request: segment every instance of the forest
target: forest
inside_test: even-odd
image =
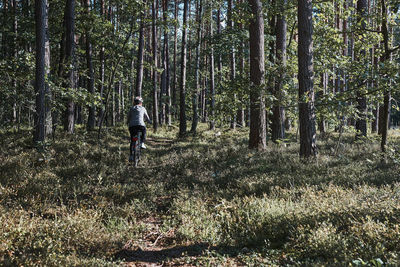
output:
[[[400,120],[400,3],[392,0],[108,0],[0,0],[0,266],[398,266],[400,262],[400,135],[398,128]],[[128,129],[131,110],[139,97],[151,120],[147,125],[146,149],[135,148]],[[141,156],[137,166],[131,162],[130,153]]]

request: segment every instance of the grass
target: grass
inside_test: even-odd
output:
[[[289,134],[288,142],[277,145],[269,142],[267,151],[259,152],[247,150],[247,131],[242,129],[234,131],[222,130],[221,136],[206,130],[206,125],[201,125],[198,136],[178,139],[176,129],[162,129],[156,133],[150,132],[149,149],[144,153],[138,169],[128,165],[128,131],[122,127],[109,129],[101,143],[96,140],[96,133],[88,133],[79,128],[74,136],[59,132],[54,141],[42,153],[32,148],[29,131],[25,129],[18,133],[2,130],[0,136],[0,261],[4,266],[116,266],[129,262],[145,264],[162,263],[166,265],[229,266],[246,265],[261,266],[304,265],[400,265],[400,175],[398,150],[400,139],[397,132],[391,133],[389,156],[384,162],[379,153],[379,141],[376,136],[356,143],[350,134],[343,135],[343,143],[338,146],[336,134],[331,134],[318,142],[319,157],[307,163],[299,158],[295,136]]]

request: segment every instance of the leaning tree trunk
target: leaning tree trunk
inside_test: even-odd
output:
[[[66,23],[66,41],[65,62],[65,66],[70,66],[67,73],[66,80],[68,81],[66,85],[70,90],[74,90],[76,87],[76,80],[75,43],[75,0],[67,0],[66,3],[65,15]],[[66,108],[64,116],[64,130],[69,133],[73,133],[74,131],[75,117],[74,119],[75,104],[71,97],[67,98]]]
[[[316,156],[317,152],[316,141],[315,116],[314,101],[313,76],[313,47],[312,36],[313,32],[312,13],[312,0],[299,0],[298,5],[298,67],[299,71],[298,75],[299,89],[299,124],[300,132],[300,157],[305,157]]]
[[[88,70],[87,88],[89,93],[93,95],[95,93],[95,89],[94,72],[92,60],[92,50],[91,37],[88,29],[86,32],[86,58]],[[94,130],[96,120],[95,117],[95,107],[93,103],[89,106],[88,118],[87,123],[87,129],[90,131]],[[85,2],[86,14],[89,15],[90,11],[90,0],[86,0]]]
[[[266,128],[265,107],[263,90],[265,70],[264,61],[264,21],[263,17],[262,4],[260,0],[249,0],[249,2],[253,16],[250,22],[249,28],[250,38],[250,80],[251,84],[250,91],[250,123],[249,144],[249,148],[254,149],[260,149],[262,150],[266,148]]]
[[[181,79],[180,88],[180,114],[179,135],[183,137],[186,133],[187,128],[186,115],[186,105],[185,101],[186,93],[186,68],[187,60],[186,56],[187,52],[187,30],[188,22],[187,24],[188,8],[188,1],[190,0],[184,0],[184,4],[183,25],[182,35],[181,56],[181,74],[180,81]]]

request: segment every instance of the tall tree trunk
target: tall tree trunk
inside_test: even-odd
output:
[[[143,73],[143,68],[144,48],[144,16],[142,13],[140,19],[139,40],[139,45],[137,55],[136,79],[135,90],[135,95],[138,96],[142,96]]]
[[[249,148],[254,149],[260,149],[262,150],[266,148],[266,128],[265,107],[263,90],[265,70],[264,61],[265,63],[264,54],[264,22],[262,4],[260,0],[249,0],[250,7],[253,15],[249,25],[250,41],[250,79],[251,83],[250,92],[250,125],[249,144]]]
[[[53,132],[53,121],[52,112],[51,110],[53,97],[51,89],[49,83],[46,82],[45,85],[46,92],[45,93],[45,128],[45,132],[46,136],[52,134]],[[46,38],[45,43],[45,74],[47,79],[49,79],[51,73],[50,50],[50,44],[48,28],[48,18],[49,6],[49,2],[46,0],[45,2],[46,6],[45,27],[46,34],[45,37]]]
[[[198,101],[201,88],[200,85],[200,50],[201,46],[202,26],[202,0],[197,0],[197,33],[197,37],[196,54],[195,63],[196,89],[193,95],[193,117],[191,131],[195,136],[197,128],[199,118],[198,109]],[[212,15],[212,7],[211,9],[211,17]]]
[[[187,128],[186,115],[186,105],[185,101],[186,95],[186,70],[187,60],[186,56],[187,52],[187,29],[188,25],[187,21],[188,13],[188,4],[189,0],[184,0],[184,4],[183,25],[182,35],[181,56],[181,75],[180,80],[181,78],[180,89],[180,114],[179,135],[183,137],[186,133]]]
[[[234,82],[236,77],[236,72],[235,53],[235,49],[233,45],[231,48],[230,46],[230,78],[231,82]],[[232,19],[233,13],[233,0],[228,0],[228,18],[227,22],[229,31],[233,31],[234,26],[233,17]],[[231,126],[230,124],[231,129],[235,129],[236,127],[236,112],[233,112],[231,120]],[[237,96],[235,92],[233,95],[233,103],[237,104],[236,103],[236,100]]]
[[[209,61],[210,70],[210,82],[209,80],[210,86],[210,93],[211,97],[210,114],[211,118],[210,123],[210,130],[215,130],[215,94],[216,96],[215,89],[215,78],[214,57],[214,50],[212,44],[210,44],[210,52]],[[210,39],[214,38],[213,37],[213,22],[212,11],[211,9],[210,26]],[[218,11],[219,15],[220,11]]]
[[[367,136],[367,125],[366,121],[367,109],[367,101],[366,96],[361,95],[361,93],[357,91],[357,104],[358,102],[357,109],[358,117],[360,117],[356,120],[356,124],[357,136]],[[361,25],[361,30],[365,30],[366,26],[366,22],[365,21],[367,14],[368,7],[367,5],[367,1],[365,0],[358,0],[357,3],[357,13],[358,17],[357,21],[362,24]],[[360,56],[358,58],[359,61],[364,60],[365,54],[365,50],[361,50],[360,52]]]
[[[95,92],[94,72],[92,60],[92,50],[91,37],[89,33],[89,30],[87,28],[86,35],[86,58],[88,71],[87,88],[89,93],[93,95]],[[88,117],[87,124],[87,130],[91,131],[94,130],[95,125],[96,121],[95,116],[95,108],[94,104],[90,104],[89,107]],[[86,0],[84,1],[85,5],[86,13],[88,16],[90,12],[90,0]]]
[[[11,6],[10,6],[12,14],[12,31],[13,35],[11,41],[11,46],[10,44],[11,50],[10,48],[13,59],[17,60],[18,55],[17,38],[18,30],[17,9],[17,5],[16,0],[11,0],[10,2]],[[12,116],[14,125],[18,124],[17,123],[17,83],[16,79],[13,78],[11,84],[11,85],[13,89],[13,105]]]
[[[217,35],[220,36],[222,32],[222,28],[221,23],[222,25],[221,18],[221,8],[219,8],[217,14]],[[218,58],[218,82],[221,83],[222,81],[222,58],[221,53],[219,53]]]
[[[2,58],[5,59],[8,55],[8,32],[8,28],[7,30],[8,24],[8,18],[9,20],[8,13],[8,0],[3,0],[3,7],[2,5],[3,13],[3,19],[2,23],[3,23],[2,42]]]
[[[67,86],[70,90],[74,90],[76,87],[76,80],[75,43],[75,0],[67,0],[66,3],[65,15],[66,21],[66,42],[65,61],[64,65],[69,66],[66,78],[67,82]],[[70,133],[74,133],[74,125],[75,123],[74,118],[75,104],[72,99],[73,98],[68,97],[66,105],[66,109],[64,117],[64,130]]]
[[[283,82],[285,78],[286,60],[286,38],[287,26],[285,14],[284,14],[287,1],[285,0],[281,0],[278,5],[279,12],[277,16],[276,29],[276,61],[278,65],[279,73],[276,79],[274,94],[277,100],[275,102],[272,109],[273,113],[271,127],[271,138],[273,142],[279,139],[283,139],[285,136],[285,128],[284,121],[285,123],[284,109],[281,104],[284,95],[283,88]]]
[[[153,59],[153,127],[154,131],[157,131],[158,127],[158,94],[157,90],[158,86],[157,84],[158,74],[157,68],[158,64],[157,65],[158,59],[157,54],[158,50],[157,43],[157,24],[156,26],[157,14],[156,10],[157,4],[157,0],[153,0],[152,5],[152,29]]]
[[[174,17],[175,21],[174,30],[174,41],[173,60],[174,68],[173,77],[173,81],[172,100],[172,104],[174,117],[176,117],[177,111],[177,85],[178,81],[177,72],[177,33],[179,20],[178,19],[178,6],[179,8],[178,1],[180,0],[175,0],[174,7]]]
[[[321,90],[317,93],[317,97],[320,99],[324,96],[326,88],[327,73],[321,73]],[[325,128],[325,119],[323,115],[321,114],[318,122],[318,126],[320,134],[324,135],[326,133]]]
[[[166,111],[165,111],[167,126],[171,126],[172,121],[171,116],[171,112],[172,102],[171,95],[170,76],[170,72],[169,49],[169,40],[168,29],[164,27],[164,36],[163,59],[163,69],[164,67],[163,76],[163,81],[164,89],[166,93]],[[163,18],[165,25],[167,25],[168,13],[168,0],[163,0]]]
[[[245,65],[245,42],[242,42],[240,46],[239,53],[239,72],[243,80],[245,73],[244,75]],[[240,125],[241,127],[245,127],[245,109],[244,98],[242,94],[240,96],[240,106],[237,115],[237,121]],[[243,29],[243,24],[239,22],[238,27],[239,28],[241,32]],[[239,1],[240,6],[243,2],[243,0],[239,0]]]
[[[377,133],[378,129],[379,117],[379,103],[378,101],[375,105],[375,107],[373,110],[373,119],[371,123],[371,132],[373,133]],[[374,67],[373,68],[373,74],[374,76],[378,68],[378,57],[376,53],[377,51],[377,46],[374,46],[373,50],[372,48],[372,59]],[[377,81],[373,81],[372,84],[373,90],[377,90],[379,84]]]
[[[99,55],[99,62],[100,60],[99,67],[99,77],[100,81],[99,86],[99,92],[102,103],[100,110],[99,108],[98,119],[98,126],[100,126],[101,119],[104,115],[104,107],[103,109],[104,104],[103,95],[104,97],[104,92],[105,72],[105,49],[103,45],[101,45]],[[101,19],[104,19],[105,13],[105,5],[104,0],[100,0],[100,11]]]
[[[33,138],[35,142],[44,142],[46,137],[45,126],[46,115],[45,98],[46,91],[45,78],[45,55],[46,51],[45,47],[46,37],[46,28],[47,6],[47,0],[35,0],[35,20],[36,42],[36,58],[35,85],[36,101],[35,120],[35,129]]]
[[[275,85],[276,76],[271,73],[269,73],[267,77],[266,89],[267,89],[270,94],[274,95],[275,93],[275,89],[276,83]],[[271,38],[268,43],[269,43],[269,54],[268,58],[269,62],[271,65],[275,64],[276,59],[275,52],[276,52],[275,45],[275,41]],[[275,12],[270,12],[269,23],[269,35],[272,36],[276,36],[276,16]],[[265,110],[266,116],[266,124],[267,132],[269,131],[270,125],[270,119],[268,110],[267,109]],[[272,9],[275,10],[276,8],[276,4],[277,0],[271,0],[270,3]]]
[[[384,101],[382,113],[382,121],[381,123],[382,127],[381,131],[382,133],[381,146],[381,150],[384,154],[386,152],[387,138],[388,134],[389,120],[390,107],[391,97],[391,92],[387,89],[385,89],[384,94]],[[388,10],[386,5],[385,0],[381,0],[382,24],[383,43],[384,47],[384,54],[382,57],[382,61],[390,60],[391,56],[391,52],[389,48],[389,41],[388,18]]]
[[[313,32],[312,11],[312,0],[299,0],[298,5],[298,67],[299,71],[298,75],[299,87],[299,124],[300,132],[300,157],[305,157],[316,156],[317,152],[316,141],[315,116],[314,101],[313,76],[313,47],[312,36]]]

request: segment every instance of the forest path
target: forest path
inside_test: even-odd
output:
[[[140,239],[127,241],[115,257],[123,261],[123,266],[195,266],[187,263],[187,257],[195,257],[201,255],[204,250],[208,249],[207,244],[197,244],[177,245],[177,238],[174,229],[163,231],[162,227],[166,213],[168,213],[168,207],[170,200],[168,196],[166,197],[160,197],[155,200],[155,204],[161,213],[153,214],[148,217],[144,218],[139,222],[145,225],[146,230]],[[169,167],[157,161],[158,157],[168,156],[168,151],[174,150],[173,145],[178,141],[175,139],[150,135],[146,141],[148,149],[144,151],[144,162],[139,163],[139,170],[142,168],[152,168]],[[146,174],[144,174],[143,179],[146,179]]]

